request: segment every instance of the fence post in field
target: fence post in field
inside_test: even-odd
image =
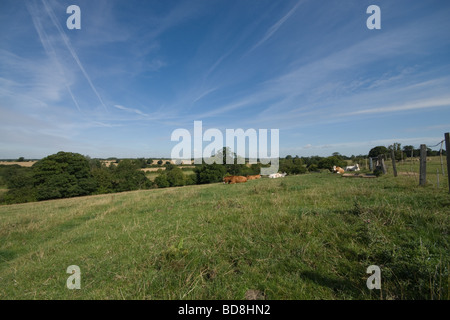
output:
[[[373,161],[371,157],[369,159],[369,170],[372,171],[373,171]]]
[[[378,162],[381,167],[383,174],[386,174],[387,172],[387,171],[384,160],[385,155],[384,154],[380,154],[378,157]]]
[[[397,177],[397,172],[395,158],[395,153],[393,149],[391,150],[391,154],[393,169],[394,177]]]
[[[424,186],[426,183],[426,165],[427,151],[426,146],[425,144],[421,144],[420,147],[420,165],[419,184],[420,186]]]
[[[447,168],[447,173],[449,184],[449,194],[450,192],[450,173],[449,175],[450,169],[450,135],[449,133],[445,133],[445,138],[446,150]]]
[[[437,168],[437,188],[439,188],[439,171]]]
[[[443,177],[445,174],[443,163],[442,153],[443,149],[443,145],[444,141],[441,142],[440,153],[440,157],[441,171]]]

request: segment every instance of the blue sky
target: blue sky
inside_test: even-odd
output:
[[[41,158],[59,151],[76,152],[94,157],[168,157],[176,143],[170,140],[171,133],[180,127],[193,131],[194,121],[202,121],[204,130],[216,127],[225,134],[225,129],[280,129],[280,155],[326,156],[336,152],[347,155],[367,154],[371,147],[399,142],[403,145],[437,144],[450,129],[450,2],[445,0],[413,1],[357,0],[289,1],[258,0],[146,1],[105,0],[85,1],[69,0],[0,0],[0,158]],[[373,3],[381,8],[381,30],[368,30],[366,8]],[[68,30],[66,7],[74,4],[81,8],[81,30]]]

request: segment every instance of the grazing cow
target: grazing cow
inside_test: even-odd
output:
[[[360,168],[358,164],[357,164],[353,166],[347,166],[345,169],[345,171],[360,171]]]
[[[223,183],[226,184],[224,183],[228,183],[232,180],[230,179],[234,176],[227,176],[223,178]]]
[[[243,176],[228,176],[223,179],[224,183],[233,184],[238,183],[242,183],[247,182],[247,178]]]
[[[271,174],[270,173],[269,178],[276,178],[285,177],[286,175],[286,173],[281,174],[279,173],[273,173],[275,174]]]
[[[278,173],[273,173],[275,174],[271,174],[267,177],[270,178],[276,178],[280,177],[280,174]]]
[[[249,175],[245,176],[247,177],[247,180],[253,180],[260,179],[261,177],[260,173],[259,175]]]
[[[331,170],[335,173],[342,174],[346,171],[344,169],[338,166],[333,166],[333,169]]]

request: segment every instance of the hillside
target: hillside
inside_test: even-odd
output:
[[[140,191],[4,206],[0,206],[0,299],[245,299],[250,293],[268,299],[448,299],[449,257],[450,196],[445,186],[438,189],[433,185],[418,187],[414,177],[402,176],[395,178],[389,175],[374,179],[342,178],[336,174],[323,173],[292,176],[280,179],[263,179],[235,185],[216,184]],[[381,267],[382,290],[371,290],[366,287],[367,268],[370,264]],[[81,290],[70,290],[66,287],[67,269],[72,264],[81,268]]]

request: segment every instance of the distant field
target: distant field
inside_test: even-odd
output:
[[[21,162],[7,161],[0,161],[0,165],[19,165],[25,167],[30,167],[35,163],[38,161],[25,161]]]
[[[145,168],[139,169],[142,171],[147,172],[145,173],[150,172],[155,172],[161,169],[162,170],[166,170],[166,168],[164,167],[158,167],[156,168]],[[179,168],[190,168],[192,169],[196,167],[194,166],[183,166]]]
[[[163,167],[161,168],[148,168],[140,169],[145,172],[146,177],[152,181],[159,175],[158,170],[161,169],[164,171],[167,168]],[[192,170],[183,170],[183,173],[186,175],[194,174],[194,171]],[[193,167],[188,167],[186,166],[182,168],[195,168]]]
[[[130,192],[24,204],[0,206],[0,299],[244,299],[250,291],[265,299],[449,299],[449,262],[450,196],[445,182],[439,189],[431,183],[425,187],[419,187],[414,177],[388,175],[375,179],[342,178],[335,173],[296,175],[278,179],[263,179],[235,185],[214,184]],[[381,268],[382,290],[368,290],[366,268],[375,264]],[[68,290],[66,267],[77,264],[81,270],[81,290]]]

